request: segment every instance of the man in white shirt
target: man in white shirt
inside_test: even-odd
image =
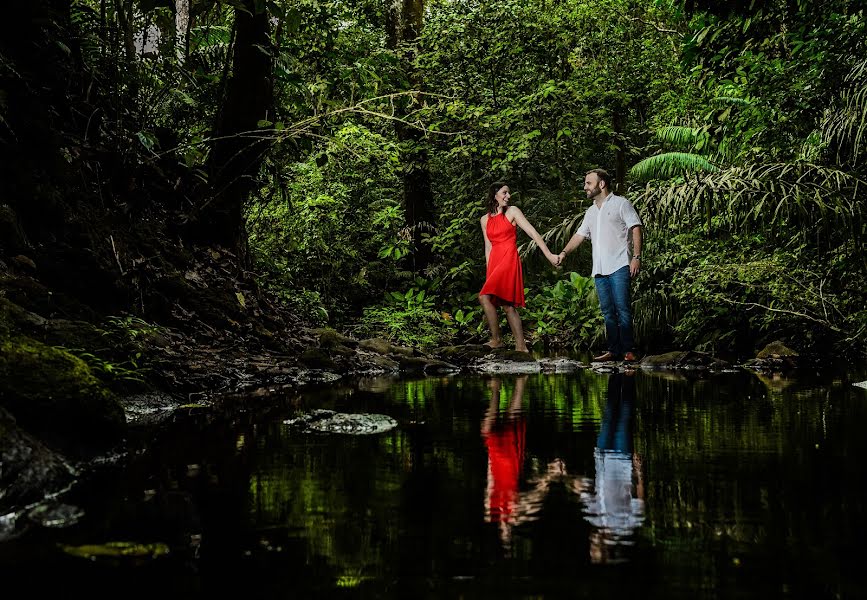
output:
[[[630,300],[630,279],[639,273],[641,264],[642,224],[634,208],[628,200],[611,192],[612,177],[603,169],[593,169],[585,175],[584,190],[588,198],[593,200],[578,230],[569,241],[559,256],[560,262],[586,239],[591,239],[593,264],[592,271],[605,323],[608,349],[604,354],[594,357],[594,361],[635,360],[633,327]],[[629,258],[629,241],[631,235],[633,255]]]

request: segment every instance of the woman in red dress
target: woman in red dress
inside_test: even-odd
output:
[[[479,296],[491,334],[491,340],[486,345],[494,349],[503,345],[497,312],[497,306],[503,306],[518,351],[529,352],[524,339],[521,320],[515,307],[525,307],[522,268],[516,245],[516,230],[518,226],[537,243],[551,263],[556,266],[559,258],[550,252],[545,242],[519,209],[508,204],[511,196],[509,186],[501,181],[490,185],[486,204],[487,212],[480,220],[485,246],[487,276]]]

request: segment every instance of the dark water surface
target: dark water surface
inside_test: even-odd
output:
[[[179,416],[146,441],[149,450],[127,465],[102,472],[70,498],[87,511],[85,519],[69,529],[35,529],[0,546],[2,582],[26,581],[29,590],[152,596],[222,594],[282,598],[325,597],[446,598],[526,597],[757,598],[775,597],[852,598],[867,596],[867,473],[867,392],[841,377],[762,378],[742,371],[694,380],[662,374],[607,375],[584,371],[560,375],[431,378],[411,381],[372,379],[323,389],[235,401],[231,417],[202,412]],[[315,408],[388,414],[400,422],[398,429],[374,436],[303,434],[282,423],[298,410]],[[120,541],[164,543],[171,553],[155,560],[124,558],[88,560],[65,554],[60,547]]]

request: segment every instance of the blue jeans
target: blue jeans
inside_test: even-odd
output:
[[[634,340],[632,317],[630,302],[630,281],[629,266],[624,266],[608,276],[598,276],[594,278],[596,289],[605,323],[608,350],[617,357],[622,357],[625,353],[633,350]]]
[[[634,418],[635,384],[634,378],[620,373],[610,375],[608,383],[607,400],[597,440],[597,448],[612,451],[616,451],[631,456],[633,451],[633,424]]]

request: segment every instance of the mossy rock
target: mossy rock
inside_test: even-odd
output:
[[[331,328],[313,329],[311,332],[318,337],[319,345],[322,348],[332,348],[342,346],[349,348],[354,348],[360,345],[358,341],[343,335]]]
[[[756,356],[757,359],[786,358],[790,357],[794,358],[800,356],[797,352],[789,348],[782,341],[773,341],[765,346]]]
[[[414,349],[394,345],[382,338],[372,338],[370,339],[359,341],[358,347],[362,349],[385,355],[392,354],[406,356],[415,356]]]
[[[492,352],[489,347],[482,345],[475,345],[469,344],[464,345],[440,347],[433,350],[432,354],[443,359],[443,360],[465,364],[471,360],[481,358]]]
[[[688,354],[686,351],[673,351],[671,352],[655,355],[646,355],[641,361],[641,365],[644,367],[665,367],[679,364],[685,359]]]
[[[100,446],[104,443],[117,441],[125,432],[126,426],[123,410],[113,395],[94,377],[86,363],[69,353],[23,336],[14,336],[0,343],[0,403],[12,413],[23,427],[37,434],[45,433],[51,439],[88,441]]]
[[[45,326],[47,320],[36,314],[26,310],[0,295],[0,340],[8,339],[13,334],[24,332],[31,332],[39,330]]]
[[[402,371],[413,373],[421,373],[425,372],[426,368],[432,364],[430,360],[420,357],[416,357],[401,355],[393,355],[399,364]]]

